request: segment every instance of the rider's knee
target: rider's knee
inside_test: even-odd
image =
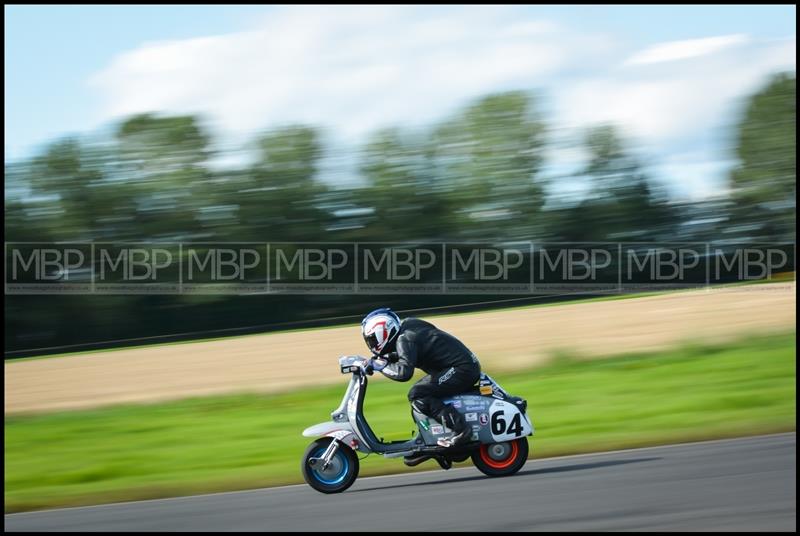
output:
[[[409,391],[407,395],[409,402],[412,402],[419,399],[423,398],[423,394],[422,396],[413,386]]]

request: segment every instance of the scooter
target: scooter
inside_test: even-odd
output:
[[[385,442],[377,438],[364,417],[363,408],[369,376],[373,371],[373,360],[360,356],[341,356],[339,360],[341,374],[352,374],[340,406],[331,413],[332,421],[311,426],[303,431],[303,437],[319,437],[310,444],[303,455],[301,467],[305,481],[314,489],[323,493],[342,493],[355,482],[359,472],[359,459],[357,453],[376,453],[388,458],[405,458],[421,462],[433,458],[444,470],[451,469],[453,462],[463,462],[469,458],[480,471],[489,476],[506,476],[518,472],[527,460],[529,449],[527,436],[533,435],[534,427],[526,412],[527,400],[507,394],[491,377],[483,373],[473,391],[448,398],[444,402],[463,414],[466,421],[473,429],[471,441],[461,446],[445,448],[437,444],[438,439],[451,437],[455,434],[444,425],[412,408],[412,415],[418,429],[416,436],[410,440]],[[415,461],[406,465],[417,465]]]

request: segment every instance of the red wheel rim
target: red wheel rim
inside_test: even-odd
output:
[[[511,450],[508,458],[502,461],[495,460],[490,457],[488,450],[488,446],[485,444],[480,445],[480,456],[482,461],[492,468],[497,469],[503,469],[508,467],[513,464],[516,459],[519,450],[516,439],[515,441],[511,442]]]

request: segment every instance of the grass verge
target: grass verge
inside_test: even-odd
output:
[[[318,388],[289,394],[218,396],[147,405],[131,405],[30,416],[5,417],[5,512],[172,496],[303,482],[299,466],[301,454],[310,440],[299,435],[304,428],[327,419],[340,400],[347,378],[343,376],[341,386]],[[559,356],[546,366],[522,373],[492,375],[511,393],[526,397],[537,434],[532,439],[532,458],[685,441],[794,430],[796,421],[795,392],[795,333],[777,336],[759,337],[724,345],[685,345],[665,352],[626,355],[602,360],[583,361],[573,356]],[[388,439],[408,438],[412,427],[405,395],[410,385],[381,379],[371,382],[365,412],[376,433]],[[401,462],[372,456],[362,462],[361,476],[411,471]],[[430,470],[429,463],[413,470]]]

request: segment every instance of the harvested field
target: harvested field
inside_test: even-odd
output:
[[[327,384],[342,381],[335,360],[340,355],[366,352],[356,323],[348,326],[302,332],[286,332],[209,341],[135,348],[5,363],[5,413],[45,411],[91,407],[126,402],[144,402],[241,391],[276,392],[311,385]],[[436,325],[462,339],[479,357],[486,371],[524,369],[546,361],[554,352],[566,351],[597,358],[626,352],[659,350],[681,342],[702,341],[720,342],[752,334],[785,332],[795,327],[796,284],[792,282],[680,292],[630,299],[598,301],[444,316],[430,318]]]

